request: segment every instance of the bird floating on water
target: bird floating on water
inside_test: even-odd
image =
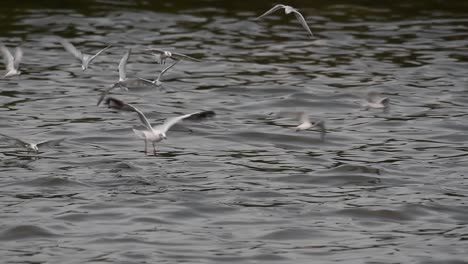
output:
[[[258,20],[278,10],[279,9],[283,8],[285,12],[285,14],[288,14],[293,13],[304,28],[305,29],[306,29],[311,36],[314,36],[307,23],[305,19],[301,13],[296,9],[290,6],[285,5],[281,4],[278,4],[255,19],[256,20]]]
[[[295,126],[295,131],[297,132],[310,129],[316,127],[317,127],[320,133],[320,137],[323,142],[325,135],[326,131],[325,126],[325,121],[321,120],[314,122],[311,121],[309,116],[308,114],[304,112],[300,112],[299,114],[298,112],[299,120],[300,124],[296,127]]]
[[[13,76],[20,75],[22,71],[19,71],[19,65],[21,61],[23,56],[23,52],[21,48],[19,47],[16,48],[14,58],[13,56],[7,48],[3,45],[1,45],[0,48],[4,58],[4,64],[5,62],[7,72],[4,76],[4,78],[12,77]]]
[[[384,110],[388,109],[390,101],[388,97],[383,97],[379,94],[375,92],[370,92],[367,96],[366,101],[361,104],[364,108],[366,110],[370,109],[368,108],[380,109],[384,109]]]

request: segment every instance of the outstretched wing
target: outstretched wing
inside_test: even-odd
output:
[[[267,11],[263,14],[256,18],[254,19],[257,20],[258,20],[278,10],[278,9],[285,8],[285,6],[281,4],[279,4],[275,6],[274,7]]]
[[[127,62],[129,58],[131,51],[131,49],[128,49],[128,50],[124,55],[120,61],[119,66],[119,81],[121,82],[126,80],[126,68]]]
[[[146,52],[159,54],[163,54],[166,52],[163,50],[154,48],[151,48],[143,50]]]
[[[190,56],[184,54],[178,53],[174,53],[173,51],[172,56],[173,57],[178,60],[189,60],[197,62],[199,62],[202,60],[199,60]]]
[[[15,53],[14,60],[14,64],[13,64],[15,69],[18,69],[23,56],[23,52],[21,48],[19,47],[17,47]]]
[[[88,63],[89,63],[93,60],[104,51],[110,48],[112,45],[108,45],[108,46],[102,49],[96,53],[96,54],[89,58]]]
[[[116,110],[129,111],[135,111],[133,107],[127,104],[122,101],[112,97],[107,97],[104,104],[108,106],[108,108],[111,108]]]
[[[43,146],[50,147],[54,147],[59,145],[66,139],[64,138],[60,138],[60,139],[44,141],[37,143],[37,147],[45,147]]]
[[[379,101],[382,105],[387,106],[389,103],[389,98],[388,97],[384,97],[379,100]]]
[[[6,139],[11,142],[11,144],[18,146],[26,147],[30,144],[21,140],[4,134],[0,134],[0,136],[4,137]]]
[[[152,81],[147,79],[142,78],[138,78],[138,79],[147,83],[153,84],[156,83]]]
[[[72,44],[67,40],[65,39],[60,39],[60,42],[65,49],[67,51],[72,54],[75,58],[81,61],[83,57],[83,54]]]
[[[118,87],[119,87],[119,83],[117,83],[115,84],[109,88],[103,91],[101,95],[98,100],[97,105],[98,107],[110,91]]]
[[[162,71],[161,72],[157,79],[157,81],[160,81],[161,77],[171,68],[176,65],[179,61],[177,59],[173,64],[166,68]]]
[[[148,130],[152,130],[152,127],[150,123],[143,113],[138,109],[132,105],[115,98],[110,97],[106,99],[106,104],[113,109],[122,110],[132,111],[137,113],[139,118],[142,123]]]
[[[4,60],[6,67],[7,71],[15,70],[14,69],[14,58],[7,48],[3,45],[2,46],[1,44],[0,49],[4,58]]]
[[[299,112],[298,115],[299,121],[301,124],[304,123],[310,123],[310,119],[308,114],[304,112]]]
[[[202,117],[210,117],[215,115],[216,114],[212,111],[199,111],[201,112],[197,112],[180,116],[167,119],[163,124],[156,127],[155,128],[155,129],[160,130],[164,133],[166,133],[171,127],[177,123],[186,119],[196,118],[199,119]]]
[[[305,19],[301,13],[295,9],[291,12],[294,12],[294,14],[299,21],[302,25],[309,33],[312,36],[314,36],[307,23]]]
[[[132,109],[133,109],[133,111],[137,113],[139,118],[142,123],[148,130],[152,130],[152,127],[150,123],[143,113],[140,110],[133,106],[129,104],[125,104]]]

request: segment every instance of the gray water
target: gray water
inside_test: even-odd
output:
[[[32,141],[67,138],[59,147],[41,149],[37,155],[0,140],[0,263],[461,263],[468,263],[468,175],[467,115],[468,111],[468,1],[293,1],[286,3],[301,9],[315,35],[312,39],[294,18],[279,12],[260,21],[251,20],[276,4],[269,1],[179,1],[144,1],[38,1],[1,3],[0,41],[10,48],[21,45],[24,51],[23,75],[0,81],[0,133]],[[131,129],[140,125],[136,115],[96,106],[99,94],[118,80],[117,64],[128,47],[133,50],[127,69],[129,78],[153,78],[165,67],[140,51],[149,47],[165,48],[201,59],[200,63],[182,61],[165,75],[163,89],[147,87],[112,91],[111,95],[136,106],[155,124],[173,116],[203,110],[215,110],[216,117],[200,122],[186,122],[168,134],[168,140],[158,144],[159,156],[145,155],[143,141],[135,137]],[[90,53],[110,44],[115,46],[95,60],[88,71],[83,72],[79,64],[56,40],[57,36],[68,38],[81,50]],[[314,120],[325,120],[328,131],[323,142],[316,130],[293,132],[298,120],[278,114],[296,111],[308,112]],[[391,98],[388,112],[377,109],[365,110],[359,105],[370,91]]]

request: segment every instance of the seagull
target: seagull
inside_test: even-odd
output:
[[[278,4],[260,16],[254,19],[257,20],[258,20],[269,14],[270,14],[278,10],[279,9],[284,8],[286,14],[294,13],[294,14],[299,21],[302,25],[309,33],[312,36],[314,36],[307,23],[305,19],[301,13],[296,9],[290,6],[279,4]]]
[[[156,86],[161,86],[162,84],[162,82],[160,80],[163,75],[171,68],[176,65],[179,61],[177,59],[174,63],[162,70],[157,79],[152,81],[147,79],[139,78],[141,80]]]
[[[124,54],[119,63],[118,69],[119,73],[119,81],[109,88],[104,91],[101,95],[98,101],[97,106],[101,105],[100,104],[108,93],[112,90],[116,88],[123,88],[128,91],[128,84],[127,82],[128,80],[126,76],[126,66],[131,53],[131,49],[128,49],[126,53]]]
[[[310,129],[310,128],[317,127],[319,130],[321,139],[323,142],[325,135],[326,131],[325,127],[325,123],[322,119],[316,122],[311,122],[308,114],[303,112],[301,112],[297,115],[299,115],[299,120],[300,124],[296,127],[295,126],[295,131],[297,132]]]
[[[382,109],[386,110],[389,106],[389,98],[387,97],[381,97],[378,93],[374,92],[370,92],[367,96],[366,100],[365,102],[361,104],[364,108],[366,110],[368,110],[370,108],[378,109]]]
[[[197,62],[199,62],[201,61],[197,59],[183,54],[172,52],[154,48],[150,48],[143,51],[148,52],[155,56],[160,58],[160,64],[165,64],[166,59],[169,58],[179,61],[180,60],[189,60]]]
[[[14,58],[7,48],[3,45],[2,46],[1,44],[0,49],[3,55],[5,64],[6,66],[7,72],[4,76],[4,78],[7,78],[13,76],[20,75],[22,71],[19,71],[19,65],[23,56],[23,52],[21,48],[19,47],[16,48]]]
[[[82,70],[85,71],[93,60],[104,51],[111,47],[111,44],[106,47],[97,52],[96,54],[91,56],[92,55],[85,54],[81,52],[72,44],[67,40],[65,39],[60,39],[60,42],[66,50],[82,63]]]
[[[28,152],[34,152],[38,153],[39,151],[40,146],[41,148],[45,146],[48,147],[52,147],[57,146],[66,139],[64,138],[63,138],[55,140],[42,141],[37,143],[29,143],[13,137],[7,135],[1,134],[0,135],[13,142],[13,145],[20,146],[26,148]]]
[[[156,147],[155,144],[163,140],[167,139],[166,134],[171,127],[177,123],[187,119],[200,119],[214,116],[216,112],[212,111],[201,111],[167,119],[163,124],[153,127],[143,113],[138,109],[130,104],[125,103],[117,99],[113,98],[108,98],[107,103],[116,107],[115,109],[122,109],[126,107],[130,108],[133,112],[136,112],[141,122],[145,126],[146,130],[141,130],[133,129],[135,135],[145,141],[145,152],[147,155],[147,149],[148,141],[152,142],[154,155],[157,155]]]

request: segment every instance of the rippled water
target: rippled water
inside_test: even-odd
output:
[[[68,138],[60,147],[42,150],[36,155],[0,141],[0,232],[1,258],[4,263],[411,263],[468,263],[468,208],[467,204],[468,138],[467,132],[468,94],[468,4],[463,1],[293,1],[289,3],[302,11],[316,36],[312,39],[293,17],[276,14],[259,21],[251,20],[276,3],[267,1],[246,2],[230,1],[171,1],[167,3],[138,1],[84,1],[80,4],[60,1],[30,2],[2,4],[0,20],[1,42],[11,48],[20,44],[24,49],[23,75],[0,82],[1,133],[32,141]],[[201,63],[181,62],[164,77],[164,89],[140,88],[113,91],[112,95],[138,107],[155,123],[169,117],[201,110],[214,110],[218,116],[205,122],[184,124],[193,134],[176,128],[159,147],[160,156],[145,156],[142,143],[130,130],[139,123],[134,113],[116,111],[96,106],[98,95],[118,79],[117,64],[127,48],[134,50],[128,65],[128,78],[153,78],[163,67],[140,51],[150,46],[168,48],[202,59]],[[66,37],[84,51],[91,52],[111,43],[114,47],[97,59],[87,72],[56,41],[56,36]],[[316,120],[325,119],[328,131],[324,142],[317,131],[294,132],[295,120],[277,115],[286,111],[306,111]],[[359,104],[371,90],[390,97],[391,105],[388,113],[375,109],[366,111]]]

